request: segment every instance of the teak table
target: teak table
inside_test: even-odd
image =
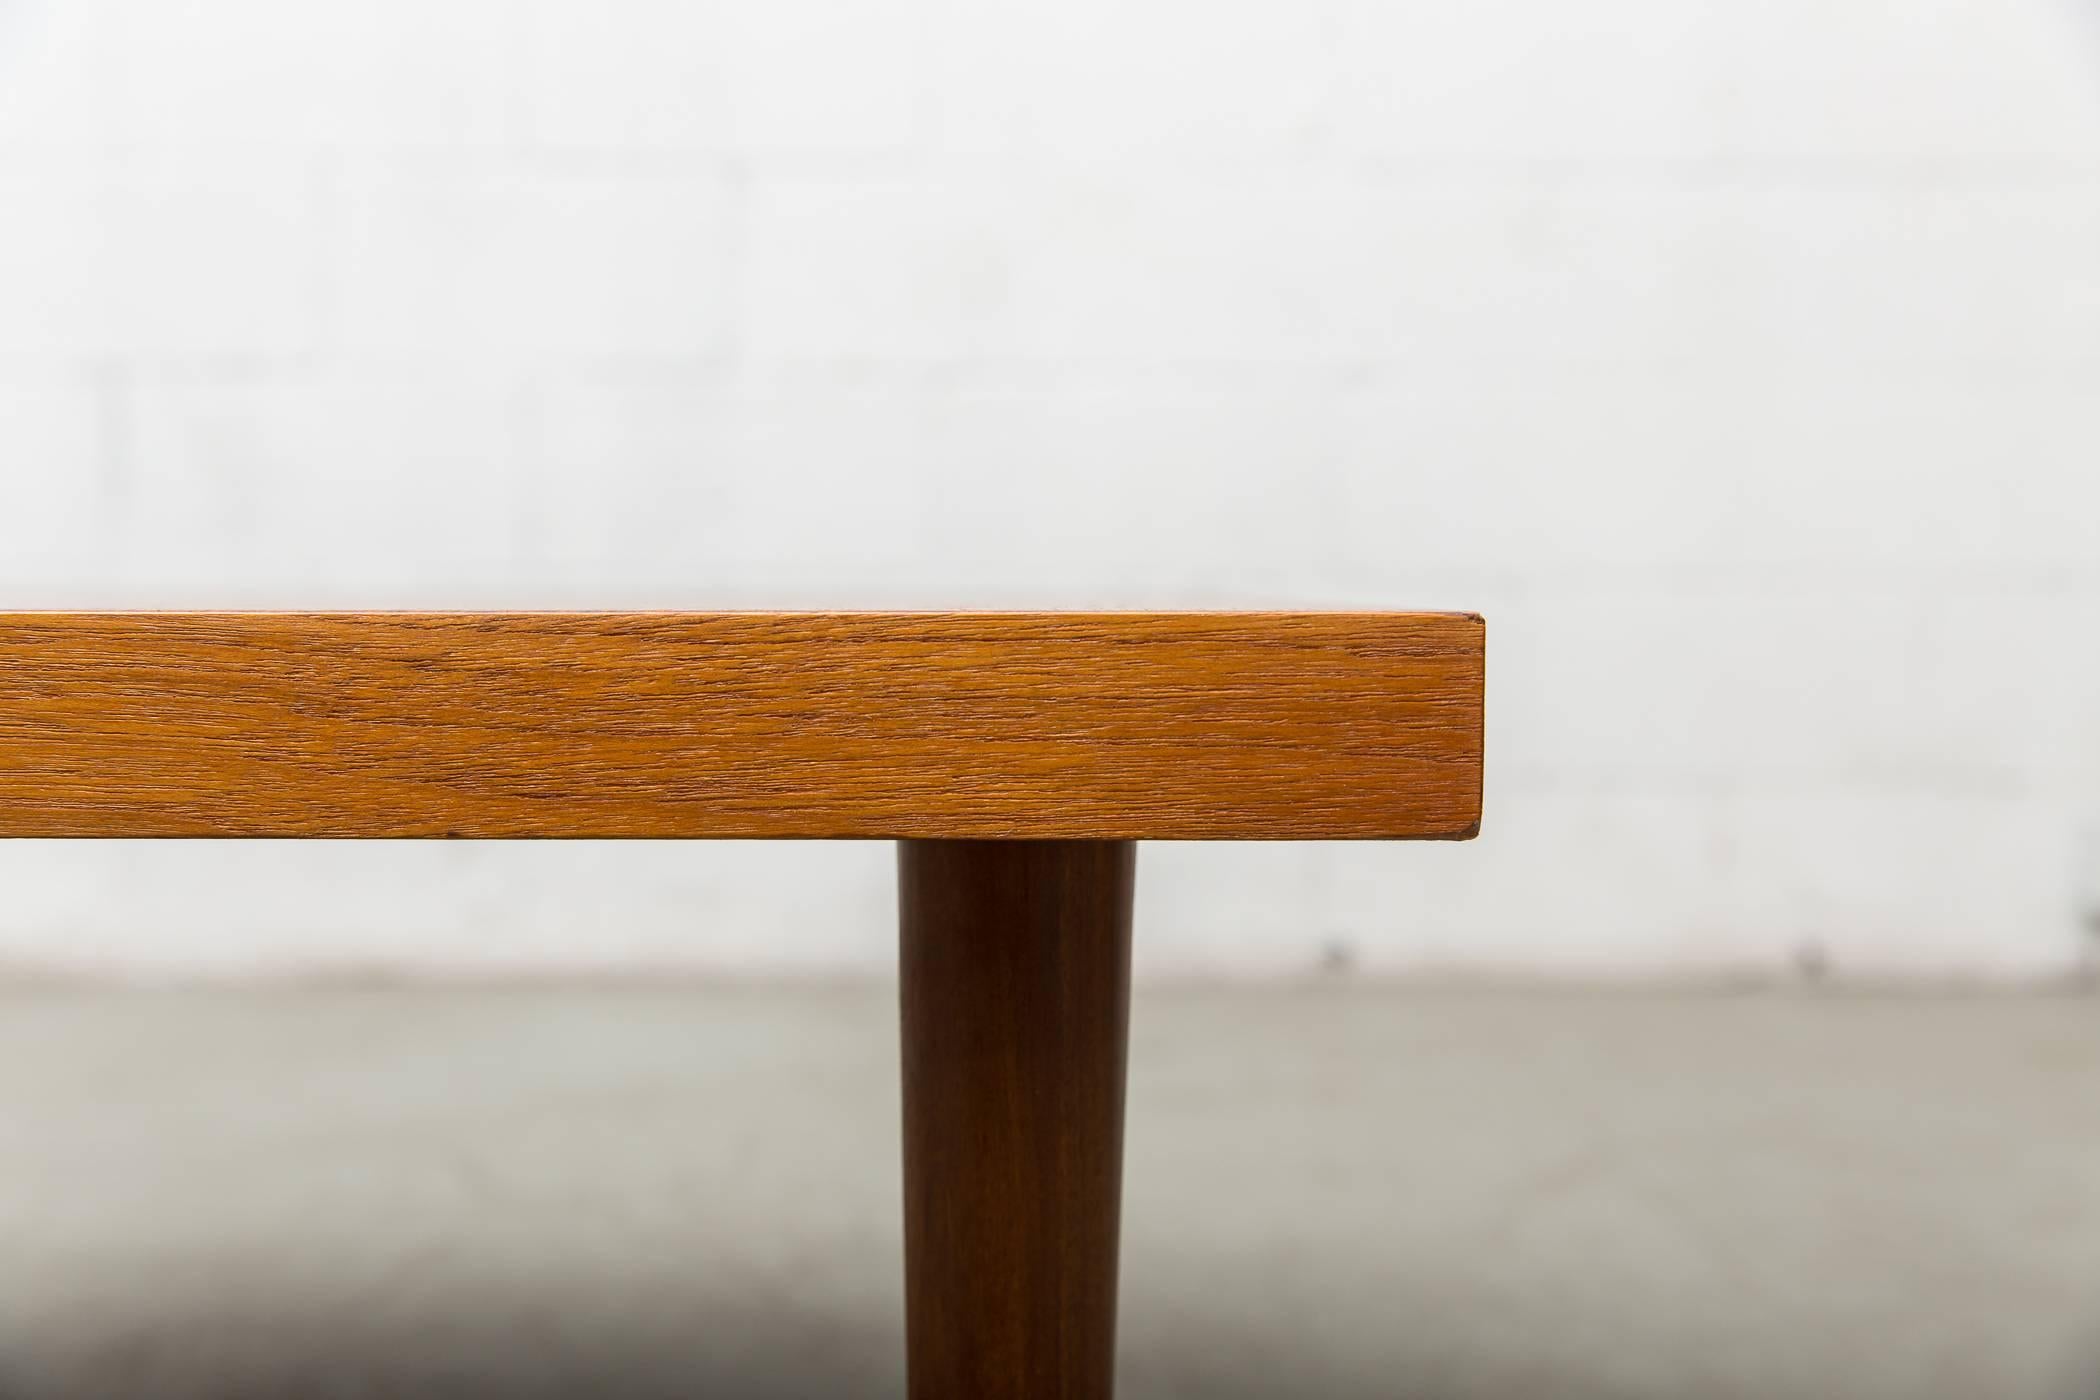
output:
[[[913,1400],[1018,1400],[1109,1396],[1112,1387],[1134,843],[1137,839],[1466,839],[1478,830],[1481,789],[1485,625],[1473,615],[1372,613],[419,614],[0,613],[0,837],[855,838],[899,840],[908,1363]]]

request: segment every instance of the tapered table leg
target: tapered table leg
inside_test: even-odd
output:
[[[1134,847],[1129,841],[900,841],[900,885],[907,1323],[911,1400],[1106,1400],[1113,1382]]]

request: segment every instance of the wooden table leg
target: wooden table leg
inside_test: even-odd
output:
[[[899,846],[908,1364],[911,1400],[1107,1400],[1113,1383],[1134,845],[1126,841],[905,840]]]

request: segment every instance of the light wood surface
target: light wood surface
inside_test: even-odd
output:
[[[226,837],[1466,838],[1480,812],[1485,625],[1466,614],[876,614],[372,614],[0,614],[0,836]]]

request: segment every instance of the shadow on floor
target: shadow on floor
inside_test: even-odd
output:
[[[377,1328],[344,1318],[325,1325],[282,1317],[197,1317],[191,1327],[80,1341],[27,1366],[0,1367],[0,1400],[258,1400],[416,1396],[417,1400],[545,1400],[586,1395],[597,1400],[808,1400],[903,1400],[902,1359],[891,1349],[742,1315],[694,1315],[686,1337],[630,1327],[609,1334],[545,1325],[506,1330],[488,1318],[437,1317],[408,1330]],[[1560,1400],[1626,1400],[1652,1390],[1599,1377],[1541,1376],[1514,1382],[1502,1366],[1494,1377],[1456,1374],[1338,1378],[1320,1355],[1271,1355],[1255,1368],[1225,1368],[1215,1355],[1128,1354],[1119,1393],[1124,1400],[1521,1400],[1549,1394]],[[1762,1389],[1761,1400],[1835,1400],[1853,1393],[1842,1377],[1823,1387]],[[2088,1383],[2054,1393],[2064,1400],[2100,1400],[2100,1371]],[[1725,1386],[1717,1393],[1750,1395]]]
[[[465,1313],[456,1304],[411,1323],[378,1324],[349,1315],[325,1319],[261,1307],[236,1313],[205,1310],[104,1336],[77,1336],[57,1344],[29,1337],[19,1352],[10,1339],[0,1342],[0,1400],[274,1400],[278,1397],[416,1397],[420,1400],[534,1400],[586,1396],[602,1400],[667,1400],[671,1397],[718,1397],[722,1400],[787,1400],[792,1397],[886,1400],[903,1395],[901,1356],[877,1344],[768,1320],[754,1310],[695,1313],[684,1328],[667,1318],[578,1326],[558,1317],[504,1317],[499,1310]]]
[[[893,1298],[865,1310],[799,1306],[793,1298],[608,1297],[569,1278],[475,1294],[405,1279],[385,1297],[357,1299],[182,1297],[183,1269],[168,1268],[166,1304],[82,1314],[76,1300],[67,1326],[40,1326],[37,1317],[0,1316],[0,1400],[275,1400],[283,1398],[415,1397],[419,1400],[659,1400],[706,1396],[716,1400],[902,1400],[904,1363]],[[1493,1352],[1453,1353],[1425,1319],[1418,1339],[1391,1334],[1377,1370],[1321,1334],[1317,1318],[1254,1333],[1185,1316],[1179,1325],[1141,1299],[1141,1319],[1121,1345],[1121,1400],[1534,1400],[1645,1400],[1680,1394],[1686,1371],[1599,1341],[1593,1356],[1543,1355],[1518,1328]],[[1962,1382],[1932,1366],[1893,1383],[1885,1365],[1909,1340],[1862,1337],[1856,1373],[1784,1378],[1781,1368],[1735,1363],[1709,1370],[1699,1393],[1708,1399],[1825,1400],[1959,1394]],[[2100,1400],[2100,1351],[2065,1375],[2026,1392],[2043,1400]],[[1395,1318],[1427,1315],[1396,1299]]]

